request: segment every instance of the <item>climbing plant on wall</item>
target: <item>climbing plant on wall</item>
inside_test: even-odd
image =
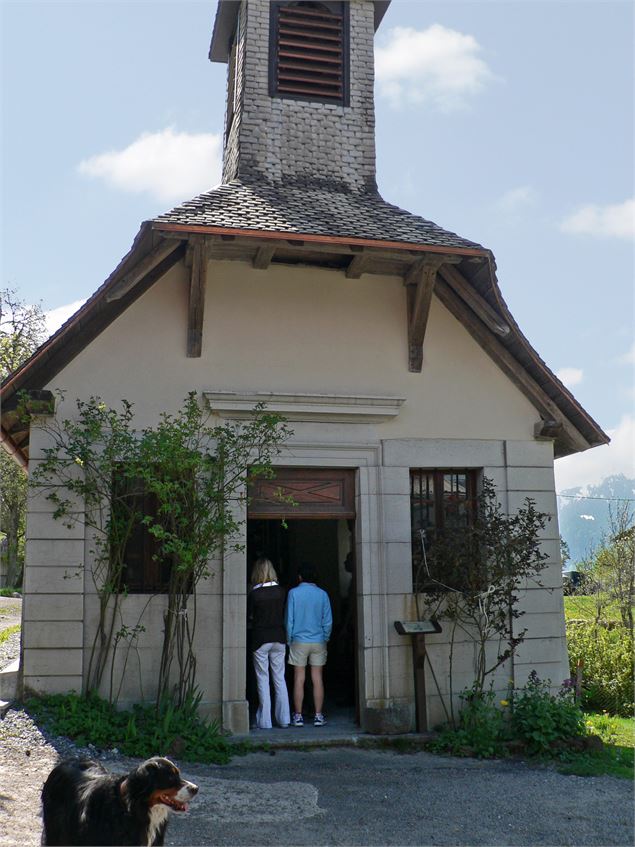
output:
[[[122,625],[121,604],[130,587],[128,553],[133,534],[142,530],[152,539],[153,559],[166,576],[164,584],[153,591],[166,595],[162,651],[156,694],[157,702],[167,698],[180,706],[196,697],[196,663],[195,646],[197,585],[209,574],[209,561],[216,555],[238,545],[235,539],[241,526],[248,478],[273,475],[272,461],[291,432],[282,418],[257,405],[248,421],[213,425],[192,391],[176,414],[162,413],[156,426],[136,431],[133,404],[123,400],[119,409],[109,407],[98,397],[77,401],[73,417],[40,419],[47,443],[29,483],[54,505],[54,518],[69,526],[82,521],[90,541],[91,574],[99,601],[99,614],[89,658],[86,690],[97,691],[109,672],[108,687],[113,698],[114,651],[123,640],[133,646],[144,626],[141,619],[132,627]]]

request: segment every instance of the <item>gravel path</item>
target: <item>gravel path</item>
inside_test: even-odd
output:
[[[221,767],[178,762],[186,777],[199,784],[200,791],[187,816],[174,816],[168,830],[166,845],[214,845],[218,847],[244,847],[298,845],[479,845],[574,847],[631,847],[634,837],[631,782],[607,777],[585,778],[561,775],[549,769],[531,767],[521,762],[453,759],[420,752],[406,755],[385,751],[335,748],[309,751],[275,751],[234,758],[229,765]],[[100,759],[109,770],[125,773],[138,763],[114,753],[76,747],[70,740],[44,734],[25,711],[13,707],[0,722],[0,847],[35,847],[41,843],[40,788],[57,760],[73,755]],[[18,656],[19,632],[0,647],[0,667]],[[0,615],[0,631],[13,624],[15,616]]]
[[[404,755],[388,751],[349,749],[325,749],[309,751],[282,751],[237,757],[226,767],[179,763],[186,777],[197,783],[201,789],[187,816],[172,816],[166,845],[212,845],[216,847],[308,845],[491,845],[599,847],[603,845],[633,845],[632,783],[626,780],[564,776],[547,769],[532,768],[522,763],[445,758],[422,753]],[[126,773],[137,762],[115,755],[77,748],[65,739],[46,737],[24,711],[11,709],[0,723],[0,847],[35,847],[40,843],[39,790],[58,757],[77,755],[100,758],[108,769]]]

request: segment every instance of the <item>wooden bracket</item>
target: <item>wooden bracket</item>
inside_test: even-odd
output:
[[[409,372],[421,372],[423,359],[423,345],[436,277],[439,269],[444,263],[452,263],[460,261],[460,257],[448,256],[441,254],[432,254],[419,259],[409,268],[404,277],[404,283],[407,288]]]
[[[269,266],[272,260],[276,250],[276,245],[265,244],[257,248],[252,264],[255,269],[267,269]]]
[[[187,344],[187,358],[201,358],[204,311],[207,273],[207,258],[205,240],[202,236],[191,236],[190,241],[191,266],[188,315]]]
[[[362,274],[367,272],[371,264],[372,256],[367,253],[362,252],[353,256],[346,269],[345,274],[346,278],[352,279],[356,279],[360,278]]]
[[[547,420],[543,419],[534,424],[534,435],[537,440],[551,440],[556,439],[562,436],[564,432],[564,427],[561,421],[549,419]]]

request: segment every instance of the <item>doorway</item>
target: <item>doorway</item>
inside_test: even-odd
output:
[[[317,569],[319,586],[328,593],[333,615],[333,626],[324,673],[325,689],[325,708],[330,720],[358,721],[357,684],[357,646],[354,485],[354,471],[346,469],[279,468],[275,480],[258,480],[250,491],[247,528],[247,562],[249,574],[256,559],[263,556],[271,560],[278,574],[280,584],[290,591],[297,583],[298,564],[311,561]],[[247,650],[247,696],[252,717],[258,705],[251,655]],[[305,708],[308,713],[312,708],[311,685],[307,682]],[[292,693],[293,669],[287,665],[287,688]],[[281,499],[291,496],[295,505],[281,504]]]

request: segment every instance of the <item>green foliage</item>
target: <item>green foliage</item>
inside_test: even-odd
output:
[[[546,565],[547,555],[540,548],[540,534],[550,517],[536,510],[534,502],[529,498],[515,514],[507,515],[499,502],[493,482],[485,476],[478,500],[478,512],[472,526],[449,529],[437,535],[429,552],[429,571],[417,575],[415,592],[423,592],[423,609],[417,595],[418,616],[448,621],[447,629],[450,634],[450,681],[452,685],[452,659],[456,629],[475,640],[475,691],[483,691],[487,678],[512,656],[524,639],[525,630],[519,630],[516,622],[524,613],[517,605],[519,588],[528,579],[535,580]],[[499,645],[499,652],[491,659],[487,654],[487,644],[493,642]],[[453,699],[450,691],[451,710]]]
[[[12,587],[5,587],[0,589],[0,596],[4,597],[8,597],[12,598],[16,594],[20,594],[20,589]]]
[[[634,702],[633,639],[627,628],[617,625],[611,627],[590,622],[580,622],[568,621],[567,626],[567,640],[572,678],[575,674],[578,662],[583,662],[583,704],[585,708],[600,711],[605,710],[616,715],[629,716],[633,714]]]
[[[21,624],[17,624],[0,631],[0,644],[1,644],[8,640],[12,635],[21,630]]]
[[[0,450],[0,524],[5,541],[1,555],[8,585],[21,586],[24,561],[24,552],[27,479],[24,471],[4,450]],[[4,288],[0,290],[0,381],[4,379],[24,362],[34,352],[45,337],[45,321],[41,306],[28,304],[18,298],[16,289]]]
[[[490,758],[503,755],[506,749],[504,743],[508,736],[507,723],[504,714],[496,703],[496,696],[493,691],[479,691],[475,689],[467,689],[459,695],[463,704],[456,729],[447,728],[440,733],[439,738],[429,746],[435,752],[448,752],[454,755],[473,756],[480,758]]]
[[[195,703],[191,702],[178,709],[168,703],[162,703],[158,711],[155,706],[135,706],[129,711],[119,711],[111,704],[93,694],[84,696],[66,694],[45,696],[28,700],[25,705],[28,712],[51,733],[68,737],[81,747],[91,744],[100,749],[116,748],[123,754],[134,757],[147,758],[156,755],[177,755],[171,751],[178,749],[178,758],[206,763],[226,764],[234,753],[247,752],[247,746],[238,747],[231,745],[220,732],[216,723],[208,723],[197,717]]]
[[[237,548],[234,539],[244,519],[237,516],[245,502],[247,478],[272,475],[272,459],[290,432],[279,416],[267,413],[262,405],[255,407],[249,421],[210,426],[208,412],[200,407],[195,391],[190,393],[177,414],[162,413],[157,426],[135,431],[133,405],[123,399],[121,409],[109,408],[98,396],[76,401],[75,417],[53,421],[43,426],[53,445],[43,449],[44,458],[32,476],[32,486],[42,489],[55,507],[54,517],[70,527],[80,519],[92,530],[91,571],[101,605],[87,674],[89,691],[98,691],[108,667],[110,692],[119,690],[112,679],[115,649],[123,642],[133,649],[143,622],[123,626],[120,601],[127,589],[125,583],[126,547],[133,532],[142,524],[156,542],[155,559],[168,567],[169,577],[160,668],[157,683],[157,703],[167,698],[182,706],[194,695],[196,684],[196,659],[193,648],[196,623],[196,588],[199,581],[209,575],[208,562],[218,552]]]
[[[598,736],[605,746],[599,750],[591,750],[578,753],[564,751],[559,755],[560,764],[557,769],[562,773],[583,776],[597,776],[605,774],[621,778],[633,779],[634,774],[635,720],[631,718],[621,718],[602,713],[586,713],[584,716],[587,733]]]
[[[575,702],[573,689],[569,686],[564,687],[556,694],[550,693],[550,680],[540,680],[535,671],[532,671],[526,685],[514,697],[511,725],[513,737],[523,742],[531,754],[547,753],[553,749],[554,743],[567,741],[585,735],[585,725],[582,711]]]

